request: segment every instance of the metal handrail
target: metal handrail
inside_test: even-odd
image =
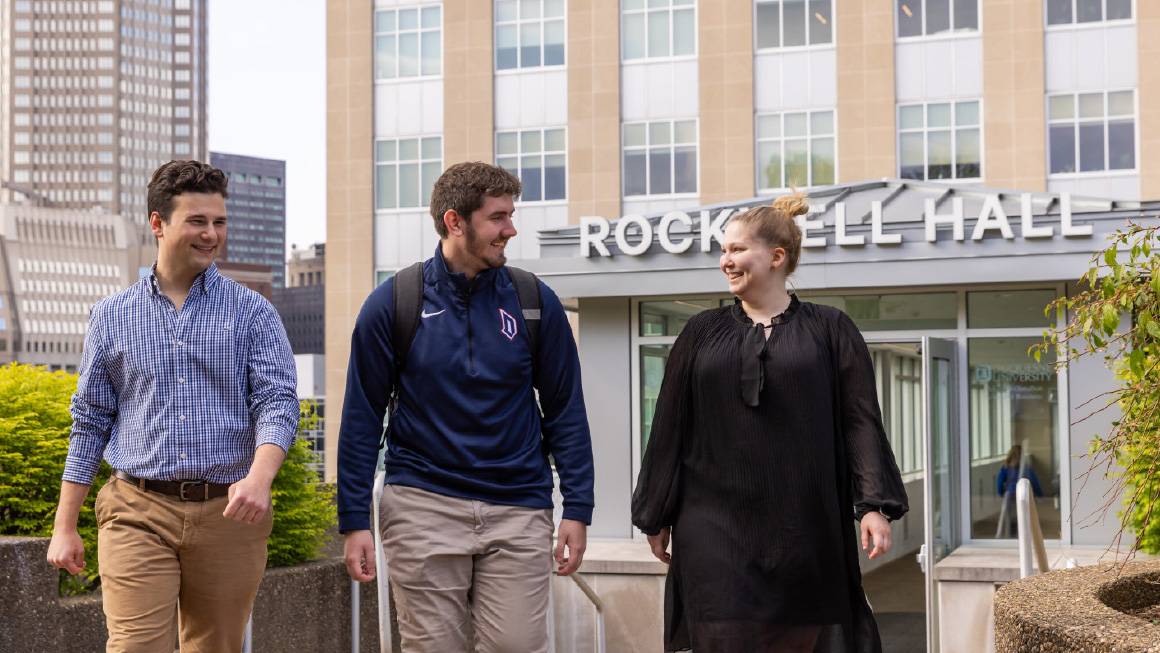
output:
[[[1030,481],[1025,478],[1020,478],[1016,485],[1015,499],[1017,522],[1017,534],[1020,564],[1020,578],[1026,578],[1034,574],[1032,556],[1033,552],[1040,574],[1049,570],[1044,540]]]

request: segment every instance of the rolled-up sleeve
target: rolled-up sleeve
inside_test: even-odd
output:
[[[71,400],[70,410],[73,421],[62,480],[87,485],[91,484],[97,473],[115,421],[118,407],[116,392],[110,380],[105,360],[105,349],[97,305],[90,314],[89,326],[84,342],[77,389]]]
[[[247,365],[249,388],[248,404],[255,428],[256,441],[255,448],[264,444],[274,444],[288,451],[294,441],[300,416],[295,362],[284,328],[273,306],[264,301],[251,325],[249,355]]]

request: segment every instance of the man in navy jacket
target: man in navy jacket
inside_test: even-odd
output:
[[[542,308],[537,350],[532,352],[517,293],[505,264],[505,244],[518,233],[513,225],[514,201],[522,189],[519,180],[501,168],[477,162],[453,165],[435,183],[430,204],[441,245],[423,267],[423,306],[417,330],[401,371],[392,337],[394,278],[379,286],[364,303],[353,333],[338,452],[338,503],[340,528],[345,534],[345,559],[351,578],[365,582],[375,578],[374,544],[370,530],[371,487],[385,411],[398,373],[398,405],[390,424],[380,532],[390,569],[404,651],[546,651],[548,586],[552,562],[552,454],[565,502],[554,555],[559,575],[568,575],[580,567],[593,507],[593,462],[576,346],[559,298],[539,281]]]

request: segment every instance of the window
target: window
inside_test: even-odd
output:
[[[696,55],[696,24],[694,0],[646,0],[632,0],[622,0],[622,56],[625,61],[632,60]]]
[[[565,132],[563,128],[552,129],[500,132],[496,136],[497,164],[519,177],[522,183],[521,201],[561,200],[566,198],[566,153]]]
[[[1135,120],[1134,91],[1124,91],[1055,95],[1048,98],[1048,125],[1050,168],[1052,174],[1095,172],[1110,170],[1135,170]]]
[[[929,36],[953,32],[977,32],[979,28],[978,0],[897,0],[897,36],[901,38]]]
[[[757,50],[773,48],[826,44],[833,43],[833,0],[759,0],[756,5],[755,25],[756,29],[755,41]]]
[[[565,61],[565,41],[564,0],[496,0],[495,7],[495,64],[497,70],[563,65]]]
[[[416,208],[427,206],[434,183],[442,170],[442,137],[428,137],[375,141],[375,209]]]
[[[1090,23],[1095,22],[1132,19],[1132,0],[1046,0],[1046,16],[1048,25],[1060,25]]]
[[[631,123],[623,125],[623,162],[624,196],[650,196],[697,192],[697,127],[696,120]]]
[[[762,189],[774,189],[831,184],[835,181],[834,111],[807,112],[758,115],[756,128],[757,138],[757,159],[758,187]]]
[[[980,103],[976,100],[955,102],[906,105],[898,107],[900,177],[908,179],[977,179],[981,177],[981,154]]]
[[[387,79],[441,75],[441,6],[435,5],[418,8],[375,11],[374,23],[375,78],[380,80]]]

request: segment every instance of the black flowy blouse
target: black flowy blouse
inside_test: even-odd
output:
[[[666,583],[664,649],[718,653],[773,651],[786,626],[822,625],[816,652],[857,653],[881,651],[877,628],[861,587],[856,533],[851,520],[878,509],[894,521],[909,510],[903,483],[883,428],[871,358],[862,336],[848,315],[830,307],[801,302],[792,295],[790,307],[770,325],[754,325],[739,304],[700,313],[690,320],[671,350],[656,407],[650,438],[632,501],[633,523],[648,535],[672,527],[672,560]],[[773,328],[767,340],[762,329]]]

